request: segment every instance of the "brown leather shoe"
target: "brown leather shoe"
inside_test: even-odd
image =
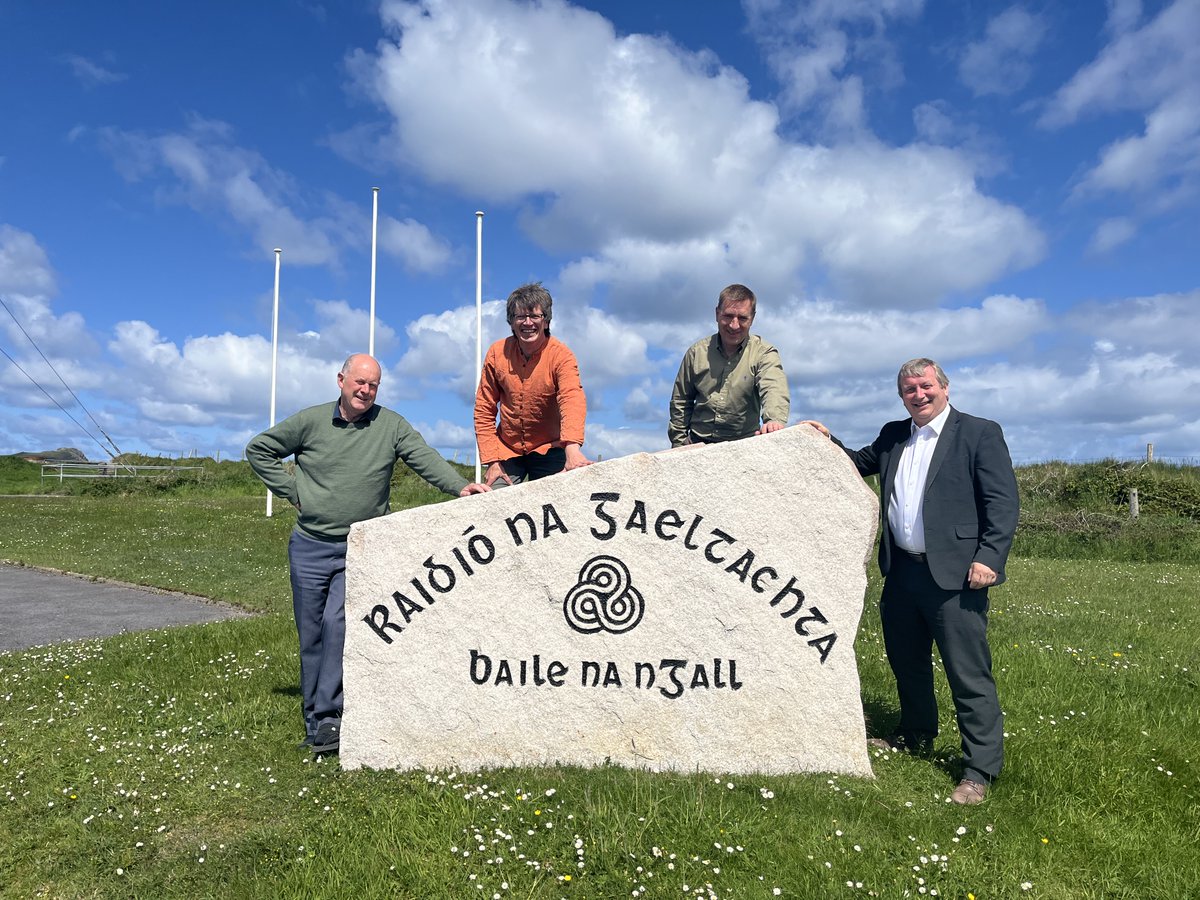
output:
[[[975,805],[983,802],[988,789],[987,785],[965,778],[958,783],[951,796],[951,800],[955,803],[961,805]]]

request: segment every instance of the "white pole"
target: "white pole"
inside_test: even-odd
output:
[[[270,393],[270,428],[276,424],[276,396],[278,341],[279,285],[280,279],[280,261],[282,249],[274,248],[275,260],[274,297],[273,313],[272,334],[271,388]],[[266,517],[273,517],[273,494],[268,489],[266,505]]]
[[[477,224],[476,292],[476,328],[475,385],[479,385],[481,376],[482,358],[482,237],[484,212],[476,210]],[[479,448],[477,442],[475,466],[475,482],[482,482],[482,472]]]
[[[368,354],[374,357],[375,312],[376,302],[376,268],[377,246],[378,202],[379,187],[373,187],[372,245],[371,254],[370,307]]]

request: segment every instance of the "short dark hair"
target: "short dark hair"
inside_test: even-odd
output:
[[[915,358],[906,362],[900,367],[897,377],[897,388],[899,393],[901,386],[903,378],[920,376],[929,368],[933,369],[937,380],[942,388],[948,388],[949,380],[945,373],[937,362],[928,358]]]
[[[549,292],[542,285],[540,281],[523,285],[514,290],[507,299],[506,318],[511,325],[518,313],[531,314],[536,310],[544,317],[544,333],[549,336],[553,301]]]
[[[735,283],[724,288],[719,295],[716,310],[719,315],[725,303],[730,302],[740,302],[749,301],[751,306],[751,319],[756,315],[756,297],[752,290],[744,285]]]

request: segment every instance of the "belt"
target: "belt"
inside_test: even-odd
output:
[[[903,553],[913,561],[923,564],[927,564],[927,555],[924,553],[913,552],[902,548],[896,548]]]

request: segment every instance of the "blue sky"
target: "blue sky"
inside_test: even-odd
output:
[[[555,297],[554,332],[576,351],[590,405],[585,451],[605,458],[664,447],[668,394],[683,349],[710,331],[720,288],[742,281],[760,297],[754,330],[779,347],[792,390],[792,419],[820,418],[849,444],[868,443],[883,422],[903,415],[893,376],[904,359],[931,355],[948,370],[953,405],[1003,423],[1015,461],[1120,457],[1200,458],[1200,0],[1079,4],[875,0],[535,3],[492,0],[151,4],[116,1],[0,5],[0,295],[21,325],[0,308],[0,348],[98,437],[94,417],[123,451],[234,456],[268,423],[273,251],[282,248],[278,417],[335,396],[335,374],[345,354],[367,348],[372,186],[381,188],[375,348],[385,370],[379,401],[400,411],[448,456],[473,460],[475,210],[484,210],[484,341],[505,336],[501,300],[520,283],[541,279]],[[0,358],[0,453],[74,446],[98,460],[104,452],[7,358]],[[20,329],[25,329],[87,408],[78,407]]]

